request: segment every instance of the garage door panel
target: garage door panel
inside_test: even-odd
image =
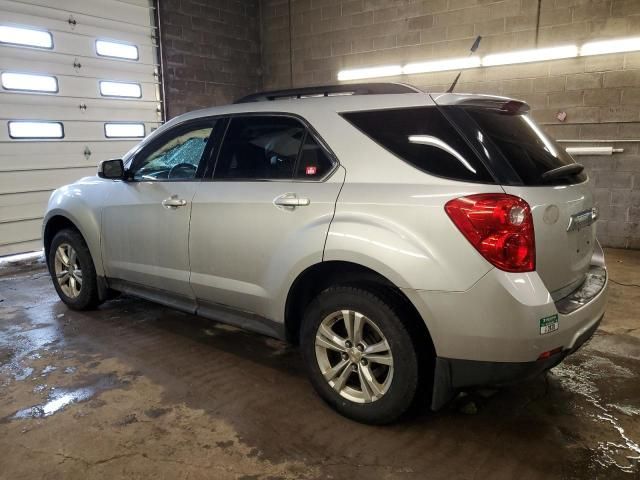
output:
[[[123,154],[138,144],[140,140],[134,140],[107,141],[93,142],[55,142],[55,151],[48,150],[44,147],[42,142],[9,142],[1,144],[0,149],[0,168],[8,164],[10,158],[14,157],[18,158],[39,157],[46,160],[51,168],[55,168],[55,159],[60,159],[83,153],[86,146],[91,153],[90,157],[96,161],[107,158],[114,158],[113,154],[117,156]],[[45,145],[53,142],[44,142]]]
[[[0,223],[17,222],[25,220],[41,219],[44,215],[47,204],[52,191],[42,191],[38,192],[34,192],[14,194],[8,194],[0,195]]]
[[[16,229],[16,222],[0,223],[0,237],[3,239],[2,244],[8,244],[17,243],[23,241],[30,241],[39,239],[41,235],[42,219],[34,219],[20,222],[20,229]]]
[[[98,78],[108,78],[113,77],[114,80],[129,81],[149,81],[149,76],[156,80],[157,65],[152,67],[134,62],[125,62],[106,58],[84,57],[71,54],[63,54],[53,51],[47,51],[32,49],[28,49],[7,45],[0,45],[0,60],[3,70],[17,70],[21,64],[27,66],[21,70],[29,72],[38,72],[54,74],[74,74]],[[81,64],[80,68],[73,67],[75,62]]]
[[[119,121],[121,122],[134,121],[158,122],[158,113],[151,110],[138,108],[123,109],[125,108],[103,108],[90,106],[84,111],[80,110],[76,101],[76,105],[62,106],[51,105],[40,108],[38,112],[39,118],[62,120],[66,122],[71,120],[88,121]],[[28,120],[33,119],[34,112],[25,111],[18,105],[9,104],[11,105],[5,105],[2,112],[2,120],[17,119],[24,119]]]
[[[100,94],[99,80],[97,79],[68,76],[57,76],[58,90],[58,94],[47,94],[52,97],[94,98],[107,98],[112,99],[113,97],[104,96]],[[140,87],[141,98],[138,100],[154,102],[158,102],[156,84],[152,83],[140,83],[136,82]],[[32,93],[22,92],[16,92],[16,94],[23,95],[33,95]],[[108,81],[113,81],[113,79],[107,77],[100,80]],[[2,91],[2,93],[11,93],[13,96],[13,92]],[[133,101],[133,98],[128,99]]]
[[[5,203],[8,197],[17,195],[4,195],[0,196],[0,224],[4,223],[13,222],[13,223],[26,220],[41,219],[43,218],[49,197],[51,192],[36,192],[28,194],[18,194],[21,195],[33,195],[39,197],[28,204],[28,200],[24,199],[18,205],[6,206]]]
[[[160,119],[158,113],[160,102],[155,101],[147,102],[135,99],[121,100],[109,98],[102,98],[90,99],[62,97],[50,94],[35,94],[23,93],[19,95],[10,94],[0,91],[0,102],[3,106],[2,117],[12,118],[14,114],[4,114],[4,112],[15,112],[20,107],[29,112],[41,112],[43,104],[55,107],[61,112],[67,109],[71,109],[82,114],[80,119],[114,121],[112,116],[105,117],[97,115],[96,110],[101,110],[115,116],[127,115],[122,110],[130,111],[142,116],[146,115],[149,121],[156,121]],[[21,112],[21,115],[33,117],[32,113]],[[86,105],[86,109],[82,113],[80,109],[80,104]],[[145,120],[145,118],[135,118],[139,120]]]
[[[9,10],[22,12],[27,14],[32,13],[46,17],[64,19],[65,14],[67,19],[70,14],[101,18],[126,24],[149,28],[151,21],[150,16],[153,10],[148,6],[137,5],[117,0],[84,0],[80,3],[76,0],[57,0],[53,2],[49,0],[31,0],[27,2],[9,1]]]
[[[64,168],[77,168],[92,167],[95,169],[100,161],[109,159],[122,158],[125,153],[137,144],[134,142],[123,142],[113,145],[116,142],[105,142],[114,146],[106,152],[97,152],[89,145],[78,142],[74,145],[75,151],[68,153],[57,153],[57,148],[55,153],[44,155],[41,153],[30,154],[8,155],[0,156],[0,172],[24,171],[37,170],[48,170]],[[89,154],[85,156],[87,149]]]
[[[39,250],[43,248],[42,242],[40,238],[32,241],[24,241],[16,243],[10,244],[0,244],[0,256],[10,255],[20,253]]]
[[[64,128],[64,139],[47,141],[50,143],[61,143],[65,141],[78,141],[82,142],[106,140],[103,121],[67,121],[63,122]],[[0,142],[4,141],[13,143],[22,142],[26,143],[32,140],[18,139],[9,139],[8,120],[0,120]],[[159,126],[159,122],[143,122],[145,126],[145,134],[149,133]]]
[[[96,171],[94,165],[89,167],[52,170],[41,170],[13,172],[0,172],[0,194],[33,192],[54,189],[87,176],[95,175]]]
[[[54,51],[58,53],[90,57],[96,56],[95,45],[96,38],[92,37],[86,37],[64,32],[57,32],[54,36]],[[155,51],[155,47],[147,45],[137,45],[139,58],[137,61],[133,60],[117,59],[114,61],[124,63],[136,63],[150,65],[156,65]],[[118,41],[119,37],[115,33],[110,37],[101,37],[106,40]]]
[[[35,14],[21,13],[25,10],[33,10],[33,6],[21,4],[7,0],[0,0],[0,9],[7,10],[3,15],[3,23],[26,25],[55,32],[65,32],[87,37],[112,38],[117,31],[117,38],[122,41],[140,45],[154,46],[153,35],[154,29],[142,30],[139,26],[84,15],[68,13],[64,11],[38,8]],[[74,27],[69,23],[70,15],[76,23]],[[46,17],[53,13],[56,18]]]

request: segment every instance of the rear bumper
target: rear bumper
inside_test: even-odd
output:
[[[446,404],[460,389],[482,386],[500,386],[529,380],[554,367],[564,360],[564,358],[577,350],[591,338],[600,324],[602,317],[578,336],[572,347],[554,354],[547,358],[530,362],[491,362],[455,359],[436,357],[433,392],[431,408],[437,410]]]
[[[594,255],[591,268],[582,285],[556,302],[536,272],[518,274],[505,272],[495,269],[489,272],[470,289],[464,292],[439,292],[404,290],[423,318],[431,334],[437,356],[432,407],[438,408],[448,401],[459,389],[485,385],[502,385],[530,378],[556,365],[593,335],[604,315],[608,290],[608,277],[602,256]],[[543,333],[542,320],[557,316],[557,329]],[[557,352],[548,357],[548,352]]]

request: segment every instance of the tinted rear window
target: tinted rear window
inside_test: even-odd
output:
[[[376,142],[406,162],[423,171],[434,175],[463,181],[489,183],[496,183],[481,161],[473,152],[457,131],[436,107],[420,107],[418,108],[390,109],[370,111],[342,113],[344,118]]]
[[[521,179],[525,185],[541,185],[579,183],[587,179],[584,173],[547,182],[542,180],[542,175],[546,172],[568,164],[575,163],[571,156],[559,145],[544,133],[538,125],[534,123],[530,116],[525,114],[508,114],[490,110],[472,109],[466,111],[478,125],[483,134],[489,137]]]

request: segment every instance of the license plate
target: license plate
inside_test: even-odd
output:
[[[548,334],[559,329],[559,323],[558,314],[553,314],[555,315],[550,316],[540,319],[540,335]]]

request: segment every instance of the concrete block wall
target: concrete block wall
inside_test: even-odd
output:
[[[589,40],[640,35],[640,0],[541,0],[539,27],[537,22],[538,0],[291,0],[291,16],[288,0],[262,0],[261,8],[263,87],[269,89],[336,83],[338,71],[343,69],[394,64],[466,55],[476,35],[483,35],[479,54],[528,48],[582,43]],[[468,70],[463,73],[457,91],[499,94],[522,98],[531,104],[534,117],[557,139],[640,139],[640,52]],[[640,143],[615,143],[625,153],[602,157],[578,157],[594,180],[595,195],[602,215],[598,227],[600,241],[607,246],[640,248]],[[429,91],[444,91],[455,77],[454,71],[434,74],[402,76],[386,80],[411,83]],[[556,119],[559,111],[567,114],[564,123]]]
[[[262,89],[259,0],[158,0],[162,51],[164,67],[165,97],[168,119],[188,111],[200,108],[229,103],[240,96]]]

